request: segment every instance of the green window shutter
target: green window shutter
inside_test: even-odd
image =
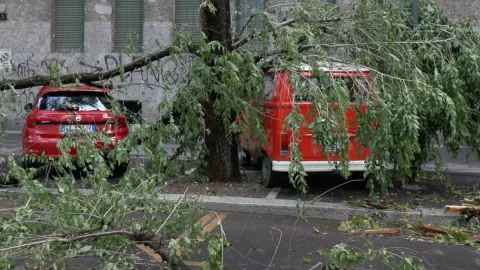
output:
[[[247,22],[248,18],[252,13],[252,9],[257,10],[254,12],[261,12],[266,9],[266,5],[265,0],[237,0],[236,4],[237,8],[236,21],[236,31],[238,35]],[[264,20],[265,20],[264,16],[259,15],[252,19],[245,29],[243,35],[249,34],[254,30],[262,30],[264,25]],[[258,50],[263,50],[263,45],[256,39],[253,44],[254,44],[253,49]]]
[[[85,9],[84,0],[55,0],[55,15],[54,38],[53,36],[54,44],[54,50],[57,52],[83,52],[84,48],[84,27]]]
[[[182,32],[188,32],[192,35],[193,43],[199,43],[201,36],[200,13],[199,8],[200,4],[200,0],[175,0],[175,21],[176,29]]]
[[[143,45],[143,33],[144,11],[144,4],[143,0],[115,0],[115,36],[114,40],[115,46],[115,51],[120,52],[128,51],[129,52],[141,52]]]

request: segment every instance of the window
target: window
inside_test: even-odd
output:
[[[257,12],[263,12],[266,8],[265,0],[237,0],[237,4],[236,27],[237,34],[240,34],[242,30],[247,23],[249,17],[252,13],[253,8]],[[253,18],[246,27],[242,35],[248,34],[255,30],[262,30],[264,25],[265,17],[258,15]],[[254,50],[262,50],[262,44],[258,40],[254,40]]]
[[[126,112],[126,116],[128,123],[135,123],[136,120],[141,119],[142,113],[142,104],[140,101],[134,100],[119,100],[118,102],[123,106]]]
[[[199,43],[201,36],[200,13],[199,9],[200,5],[200,0],[175,0],[175,25],[178,30],[182,32],[187,32],[191,34],[194,43]]]
[[[276,76],[272,75],[265,75],[264,78],[264,99],[269,101],[273,100],[274,93],[276,84]]]
[[[72,91],[68,92],[57,92],[44,95],[46,96],[41,97],[38,104],[38,108],[41,110],[54,111],[68,110],[79,111],[105,111],[111,109],[111,105],[108,98],[105,93],[79,92],[75,92]]]
[[[114,40],[115,46],[115,51],[120,52],[141,52],[143,45],[143,33],[144,9],[143,0],[115,0],[115,36]]]
[[[329,78],[324,78],[323,82],[316,77],[307,77],[299,76],[298,81],[292,80],[291,84],[295,88],[295,101],[300,102],[309,102],[313,101],[314,95],[325,95],[329,96],[335,91],[335,87],[342,87],[348,91],[350,102],[354,102],[368,99],[369,93],[369,82],[365,79],[361,77],[335,77],[333,81]],[[333,95],[333,102],[337,99],[337,95]],[[327,84],[327,87],[323,86]]]
[[[85,7],[84,0],[55,0],[55,19],[53,35],[52,39],[55,52],[84,52],[84,29]]]

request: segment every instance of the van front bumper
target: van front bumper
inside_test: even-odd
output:
[[[342,169],[339,162],[331,161],[332,162],[324,161],[301,161],[305,172],[326,172],[333,171]],[[291,162],[289,161],[272,161],[272,171],[283,172],[288,172]],[[350,161],[348,169],[350,171],[365,171],[367,165],[363,159],[359,161]]]

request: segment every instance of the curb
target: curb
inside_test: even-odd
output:
[[[480,166],[478,165],[467,165],[451,163],[447,163],[449,164],[445,164],[440,168],[441,172],[443,170],[448,170],[448,172],[453,173],[480,173]],[[423,166],[423,170],[425,171],[432,172],[436,172],[436,168],[435,165],[432,165],[428,164]]]
[[[285,215],[288,216],[298,216],[299,210],[303,210],[303,216],[306,218],[315,218],[336,221],[345,221],[356,215],[375,216],[385,223],[396,224],[403,218],[408,217],[411,222],[416,222],[420,220],[427,223],[440,224],[445,224],[456,220],[460,216],[450,213],[446,213],[439,209],[429,208],[419,208],[414,211],[408,211],[404,212],[389,210],[377,210],[362,208],[355,208],[339,203],[318,202],[312,203],[307,202],[303,203],[292,200],[260,198],[224,197],[199,195],[195,196],[187,196],[187,198],[198,200],[203,205],[205,209],[211,211],[234,212],[242,212],[260,214]],[[157,197],[159,201],[166,201],[172,203],[176,203],[182,196],[182,194],[164,194]],[[20,192],[15,188],[8,189],[0,189],[0,197],[9,197]],[[92,194],[92,191],[88,189],[80,189],[79,193],[85,196]],[[58,195],[57,189],[50,189],[53,195]]]
[[[306,218],[314,218],[337,221],[345,221],[356,215],[373,216],[378,217],[382,222],[389,223],[399,223],[400,219],[407,217],[413,222],[420,220],[428,223],[439,224],[448,223],[458,219],[459,215],[448,213],[444,213],[442,210],[430,208],[419,208],[415,211],[408,211],[404,212],[389,210],[377,210],[362,208],[356,208],[345,205],[341,203],[330,203],[326,202],[304,203],[293,200],[276,199],[256,198],[222,197],[208,196],[200,195],[198,196],[191,196],[191,198],[196,198],[203,204],[206,209],[211,211],[234,212],[243,212],[261,214],[270,214],[277,215],[298,216],[299,211],[303,210],[303,216]],[[176,202],[181,198],[182,194],[167,194],[159,196],[159,199],[171,202]]]

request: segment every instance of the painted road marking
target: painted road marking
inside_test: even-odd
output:
[[[210,213],[206,213],[200,220],[196,222],[196,225],[200,225],[200,226],[204,227],[216,216],[215,213],[209,212]],[[177,238],[177,239],[181,239],[185,237],[188,233],[188,231],[186,230],[178,237]]]
[[[218,213],[211,212],[207,212],[201,219],[196,222],[196,225],[199,225],[203,227],[202,232],[202,236],[214,230],[218,224],[218,221],[223,221],[229,213],[222,212]],[[137,244],[136,246],[142,250],[158,262],[163,262],[162,258],[159,254],[155,253],[153,249],[143,244]],[[185,261],[184,263],[189,266],[202,266],[205,262],[189,261]],[[186,230],[176,239],[181,239],[188,235],[188,231]],[[180,257],[182,253],[181,250],[177,250],[176,255]]]
[[[137,248],[138,247],[144,251],[149,255],[155,259],[156,261],[161,262],[163,261],[162,257],[158,254],[154,252],[154,250],[147,246],[143,244],[137,244]],[[195,224],[199,225],[203,226],[202,227],[215,217],[215,214],[213,213],[207,213]],[[180,239],[186,236],[188,232],[186,231],[176,239]]]
[[[202,225],[203,229],[201,234],[202,236],[213,231],[218,225],[219,221],[221,222],[225,219],[228,214],[229,213],[223,212],[217,213],[211,212],[209,212],[205,214],[203,218],[196,222],[197,225]],[[189,261],[185,261],[184,263],[189,266],[202,266],[205,262]],[[181,236],[176,239],[181,239],[181,238],[186,236],[188,233],[186,230]],[[181,250],[177,250],[176,254],[177,256],[181,256],[182,252]],[[209,220],[207,221],[204,220]]]
[[[272,189],[269,193],[266,198],[269,199],[276,199],[276,198],[280,192],[281,190],[281,188],[280,187],[276,187]]]
[[[147,246],[143,244],[137,244],[136,246],[142,250],[158,262],[163,262],[163,261],[162,257],[158,254],[154,252],[154,250]]]
[[[191,266],[196,266],[200,267],[204,265],[204,262],[188,261],[183,262],[186,264],[184,265]]]

